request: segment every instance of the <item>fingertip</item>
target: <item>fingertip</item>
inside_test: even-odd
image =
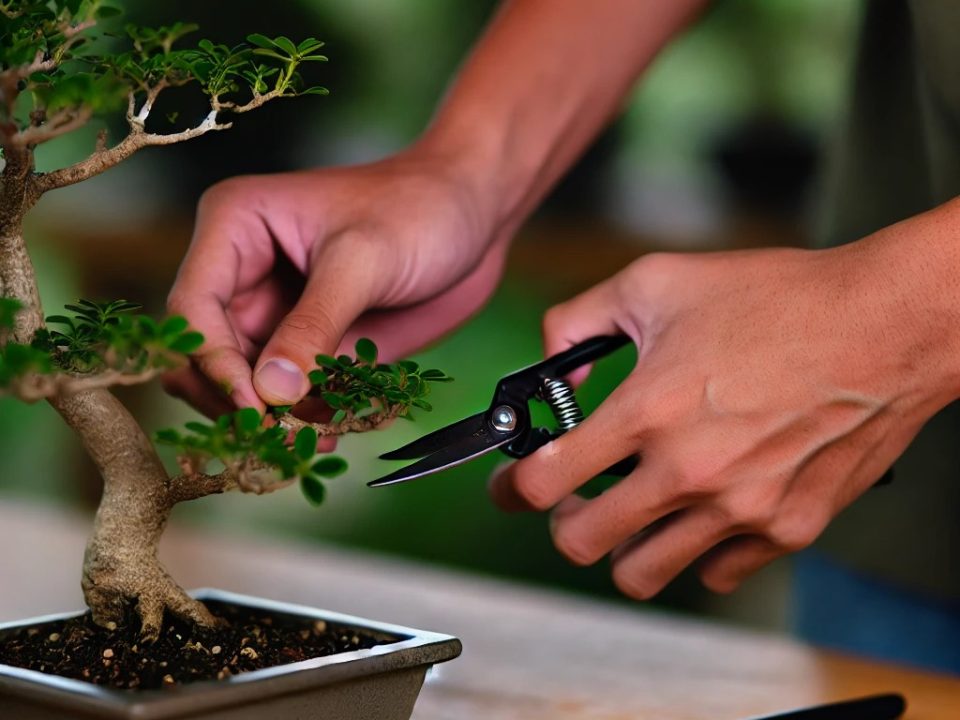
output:
[[[296,404],[305,396],[309,389],[309,382],[303,370],[294,362],[282,357],[276,357],[263,362],[255,372],[253,378],[253,385],[259,398],[269,405],[289,405]]]

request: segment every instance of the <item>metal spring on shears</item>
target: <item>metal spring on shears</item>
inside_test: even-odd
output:
[[[561,429],[565,431],[572,429],[581,423],[585,417],[576,397],[573,389],[565,380],[548,378],[543,381],[541,392],[543,399],[551,409]]]

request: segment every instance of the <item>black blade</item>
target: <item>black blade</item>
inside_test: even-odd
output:
[[[399,460],[420,458],[446,447],[454,445],[468,439],[478,432],[485,429],[485,413],[479,413],[432,432],[397,449],[380,455],[380,459],[387,460]]]
[[[404,468],[368,483],[368,487],[378,487],[403,482],[455,466],[484,454],[509,442],[515,438],[515,432],[505,435],[498,433],[490,433],[485,426],[469,438],[455,445],[446,447]]]

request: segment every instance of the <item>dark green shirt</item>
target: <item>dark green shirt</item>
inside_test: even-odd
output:
[[[834,153],[830,207],[824,232],[824,243],[834,245],[852,241],[960,195],[960,0],[868,0],[863,34],[856,64],[851,106]],[[929,422],[896,465],[894,484],[869,491],[835,520],[819,542],[819,547],[852,567],[909,588],[960,600],[960,403],[954,403]]]

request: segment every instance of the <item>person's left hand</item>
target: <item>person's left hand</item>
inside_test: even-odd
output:
[[[614,583],[626,594],[641,600],[653,596],[689,564],[704,556],[698,574],[709,588],[726,593],[773,558],[809,545],[839,511],[872,486],[905,448],[924,422],[948,401],[929,332],[915,306],[925,301],[895,289],[889,265],[874,250],[885,244],[864,242],[832,250],[810,251],[780,249],[697,255],[649,255],[597,287],[549,311],[544,321],[546,354],[551,355],[591,336],[624,332],[638,344],[638,362],[629,377],[578,427],[504,470],[490,485],[494,500],[506,510],[552,510],[552,536],[559,551],[576,564],[592,564],[612,551]],[[618,460],[634,454],[642,456],[638,469],[598,497],[588,501],[574,494],[581,485]]]

